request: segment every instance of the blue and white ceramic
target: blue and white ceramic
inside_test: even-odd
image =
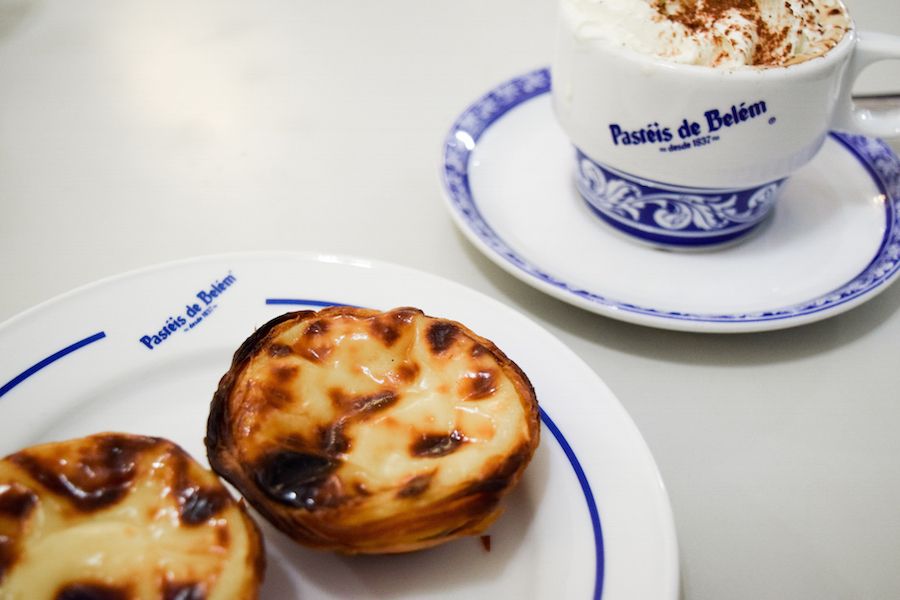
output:
[[[445,139],[442,175],[448,209],[464,234],[494,262],[529,285],[579,307],[620,320],[661,328],[707,332],[748,332],[792,327],[838,315],[873,298],[896,279],[900,266],[900,225],[897,202],[900,197],[900,162],[888,145],[874,138],[834,133],[828,136],[818,156],[782,184],[775,213],[741,243],[719,250],[699,253],[661,252],[625,239],[593,215],[575,187],[572,144],[559,125],[551,107],[549,71],[540,69],[502,83],[464,110]],[[643,189],[623,195],[626,199],[647,196]],[[607,190],[617,174],[602,174]],[[599,176],[592,169],[591,180],[596,187]]]
[[[900,134],[900,116],[895,111],[871,112],[854,107],[850,96],[855,78],[870,63],[900,56],[900,37],[849,30],[840,43],[824,55],[785,67],[769,68],[719,68],[681,64],[621,47],[593,34],[585,25],[580,2],[561,2],[556,51],[552,70],[554,79],[553,107],[560,124],[573,144],[593,161],[640,178],[688,188],[749,189],[785,179],[817,154],[832,127],[862,134],[890,136]]]
[[[617,230],[655,246],[688,249],[706,248],[729,243],[749,233],[769,216],[784,180],[771,182],[749,188],[723,189],[688,188],[649,181],[599,164],[577,149],[575,176],[577,189],[592,211]]]
[[[434,275],[363,259],[281,253],[210,257],[161,266],[100,282],[46,303],[0,325],[0,456],[43,441],[66,439],[100,431],[121,431],[167,437],[201,460],[210,399],[236,348],[257,326],[286,311],[311,309],[339,303],[386,308],[409,304],[465,323],[498,344],[527,374],[541,396],[542,442],[516,490],[507,499],[505,512],[485,533],[491,536],[491,553],[474,536],[405,557],[373,556],[361,561],[300,547],[260,520],[266,544],[268,567],[261,598],[556,598],[616,600],[643,598],[677,600],[679,584],[677,547],[670,505],[653,458],[630,417],[609,389],[578,356],[531,320],[492,299]]]
[[[704,248],[734,241],[752,231],[773,208],[781,182],[816,156],[832,127],[868,135],[900,135],[900,115],[894,111],[873,112],[855,108],[849,96],[857,75],[872,62],[900,56],[900,37],[848,31],[839,44],[822,56],[780,68],[719,68],[682,64],[622,47],[596,35],[581,3],[561,1],[554,69],[553,109],[564,131],[577,149],[576,176],[578,188],[594,212],[615,228],[642,241],[673,248]]]

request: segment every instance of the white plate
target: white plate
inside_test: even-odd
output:
[[[492,527],[490,553],[477,538],[459,540],[431,550],[400,556],[350,558],[303,549],[265,525],[269,564],[262,598],[551,598],[587,598],[601,596],[606,600],[678,597],[678,558],[670,506],[653,458],[627,413],[595,373],[562,343],[528,319],[493,300],[452,282],[397,266],[334,257],[288,254],[211,257],[167,265],[99,282],[42,305],[0,325],[0,456],[32,444],[110,430],[168,437],[203,461],[205,424],[210,399],[236,348],[254,329],[282,312],[336,303],[382,308],[413,304],[428,313],[459,320],[495,342],[530,376],[543,410],[543,441],[519,488],[511,496],[506,514]],[[157,345],[140,341],[183,315],[188,323]],[[194,303],[203,310],[196,317],[185,314]]]
[[[547,70],[539,70],[501,84],[472,105],[456,120],[444,145],[442,176],[448,208],[462,231],[488,257],[519,279],[568,303],[617,319],[660,328],[706,332],[747,332],[791,327],[831,317],[869,300],[895,280],[900,270],[900,161],[885,143],[871,138],[832,134],[817,157],[788,181],[773,216],[753,237],[738,245],[716,251],[676,253],[651,249],[620,237],[591,213],[573,186],[574,150],[554,118],[550,100],[550,77]]]

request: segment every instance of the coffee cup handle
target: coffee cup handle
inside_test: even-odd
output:
[[[851,97],[851,91],[854,81],[865,68],[876,62],[892,59],[900,59],[900,37],[881,33],[869,32],[861,32],[845,79],[846,83],[836,115],[836,128],[871,136],[882,137],[891,137],[900,136],[900,109],[871,110],[855,106]]]

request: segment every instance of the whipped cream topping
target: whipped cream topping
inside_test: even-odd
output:
[[[822,55],[835,46],[852,26],[846,10],[840,0],[562,0],[563,13],[573,27],[577,38],[584,40],[602,40],[646,54],[680,63],[729,68],[746,66],[763,67],[787,66]]]

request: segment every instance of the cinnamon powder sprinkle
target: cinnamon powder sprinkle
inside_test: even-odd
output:
[[[706,32],[711,31],[717,22],[727,17],[731,11],[735,11],[748,21],[755,25],[757,38],[752,64],[766,66],[789,64],[809,57],[792,57],[793,44],[783,44],[790,33],[790,25],[774,30],[763,18],[757,0],[654,0],[652,6],[662,18],[681,24],[691,33]],[[811,15],[806,15],[803,19],[804,28],[822,33],[826,28]],[[726,39],[739,34],[739,29],[735,27],[728,27],[725,32]],[[831,8],[827,13],[831,18],[845,13],[839,8]],[[787,11],[796,19],[799,18],[787,0],[783,3]],[[811,7],[815,4],[814,0],[799,0],[804,7]],[[841,39],[839,35],[836,40],[830,42],[826,50],[834,46]]]

